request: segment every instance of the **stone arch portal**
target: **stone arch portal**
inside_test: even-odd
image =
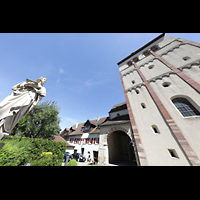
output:
[[[129,137],[128,132],[126,129],[119,127],[114,127],[116,128],[111,128],[111,129],[107,137],[108,146],[109,162],[110,164],[125,165],[137,165],[136,162],[134,151],[131,140],[130,135]]]

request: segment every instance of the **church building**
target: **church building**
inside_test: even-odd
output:
[[[179,38],[175,38],[162,34],[157,37],[119,62],[118,65],[123,89],[130,121],[132,134],[132,144],[134,151],[137,165],[146,166],[168,166],[166,165],[196,166],[200,166],[200,43],[198,43]],[[101,132],[107,127],[102,125]],[[109,137],[115,137],[111,133]],[[116,156],[111,155],[114,160]]]

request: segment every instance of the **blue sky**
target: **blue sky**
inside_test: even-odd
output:
[[[56,101],[58,106],[61,108],[59,116],[61,120],[60,127],[62,129],[73,126],[76,122],[82,123],[88,119],[94,120],[97,116],[106,117],[114,104],[120,103],[125,101],[117,63],[124,58],[162,33],[0,33],[0,67],[1,71],[0,86],[0,102],[12,92],[11,87],[20,82],[24,81],[28,78],[34,80],[42,76],[47,77],[47,81],[45,85],[47,90],[47,94],[41,102],[48,100]],[[165,33],[167,35],[178,38],[178,37],[198,42],[200,42],[200,33]]]

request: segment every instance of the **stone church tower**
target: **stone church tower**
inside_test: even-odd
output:
[[[162,34],[125,58],[118,63],[120,74],[134,138],[135,147],[137,151],[140,165],[200,165],[200,43],[193,42],[183,39],[170,37]]]

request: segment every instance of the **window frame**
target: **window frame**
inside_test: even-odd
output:
[[[171,101],[173,105],[183,118],[189,118],[196,117],[200,117],[200,112],[198,108],[197,107],[198,105],[189,98],[184,96],[176,96],[178,97],[171,98]],[[179,100],[179,102],[173,102],[178,99],[183,99],[181,100],[183,101]],[[182,105],[179,105],[180,104]]]

